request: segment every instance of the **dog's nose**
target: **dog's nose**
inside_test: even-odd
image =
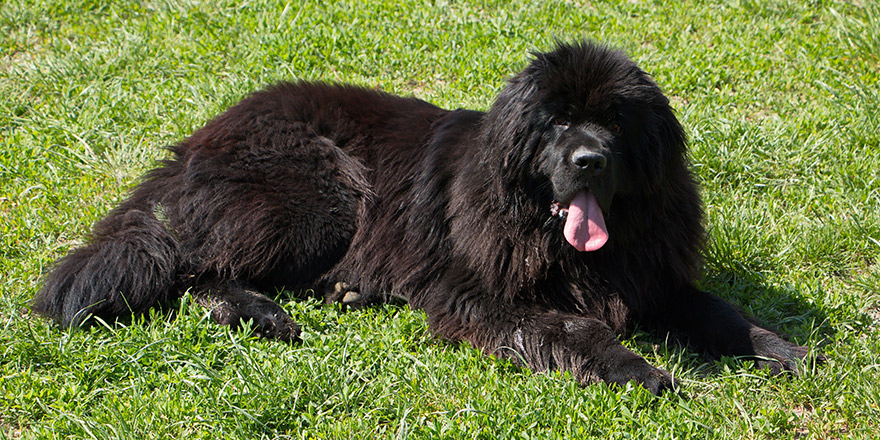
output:
[[[605,155],[585,148],[578,148],[572,153],[571,160],[576,167],[583,171],[590,172],[594,175],[598,175],[604,171],[607,165],[607,159]]]

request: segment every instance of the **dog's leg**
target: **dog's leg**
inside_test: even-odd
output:
[[[787,370],[798,375],[799,365],[809,354],[809,348],[788,342],[769,330],[756,325],[745,318],[730,304],[716,296],[689,286],[668,301],[655,317],[662,329],[669,331],[689,345],[713,357],[734,356],[755,360],[758,367],[770,369],[775,375]],[[815,357],[820,361],[826,359],[821,354]]]
[[[296,340],[300,329],[279,306],[257,291],[297,290],[311,286],[345,254],[357,227],[357,217],[369,190],[364,174],[366,169],[327,139],[316,136],[306,128],[270,119],[264,123],[279,125],[256,126],[252,140],[225,150],[197,149],[189,154],[186,177],[175,204],[170,206],[169,212],[187,255],[195,283],[194,292],[199,303],[212,310],[212,316],[221,324],[233,326],[252,319],[255,333],[265,337],[287,340]]]
[[[300,328],[279,305],[267,297],[236,282],[217,280],[197,283],[194,294],[197,303],[211,311],[212,318],[220,324],[236,328],[248,321],[252,321],[253,330],[256,335],[288,342],[295,342],[299,340]]]
[[[676,382],[670,373],[651,365],[643,358],[622,345],[611,328],[602,321],[577,315],[550,310],[526,307],[515,308],[500,306],[496,303],[481,305],[472,302],[466,304],[446,305],[443,311],[435,306],[426,308],[432,328],[439,336],[453,340],[466,340],[487,353],[508,358],[521,365],[527,366],[536,371],[556,370],[569,371],[581,384],[589,384],[601,381],[611,384],[623,385],[631,381],[635,382],[655,394],[675,388]]]

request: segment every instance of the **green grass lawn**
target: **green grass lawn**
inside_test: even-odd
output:
[[[616,438],[821,439],[880,438],[880,6],[872,0],[791,2],[786,0],[563,2],[380,1],[336,3],[275,0],[227,1],[1,0],[0,5],[0,438],[517,438]],[[681,378],[686,392],[656,398],[639,388],[580,387],[564,374],[536,374],[487,357],[466,345],[441,342],[431,337],[423,314],[392,306],[345,313],[313,301],[283,303],[305,330],[303,344],[291,345],[255,339],[215,324],[186,297],[176,307],[129,326],[66,332],[30,314],[27,305],[52,261],[83,241],[92,223],[115,204],[154,161],[168,156],[163,150],[254,89],[281,79],[314,79],[349,82],[422,98],[446,107],[487,108],[507,77],[525,65],[529,51],[551,48],[555,37],[568,40],[588,37],[623,48],[662,84],[690,136],[693,167],[701,180],[711,236],[702,286],[741,306],[761,322],[775,325],[795,341],[822,350],[830,361],[806,370],[801,378],[772,377],[732,358],[716,362],[639,332],[624,343]]]

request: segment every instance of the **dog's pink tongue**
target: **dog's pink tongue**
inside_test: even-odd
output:
[[[608,240],[608,234],[601,209],[598,204],[594,195],[590,191],[582,190],[575,195],[570,204],[563,233],[567,241],[580,252],[599,250]]]

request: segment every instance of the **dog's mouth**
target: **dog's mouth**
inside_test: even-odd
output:
[[[552,216],[556,216],[565,220],[563,233],[568,243],[580,252],[589,252],[599,250],[608,240],[608,234],[602,210],[592,192],[588,189],[580,189],[572,198],[567,207],[563,203],[555,201],[551,204],[550,211]]]

